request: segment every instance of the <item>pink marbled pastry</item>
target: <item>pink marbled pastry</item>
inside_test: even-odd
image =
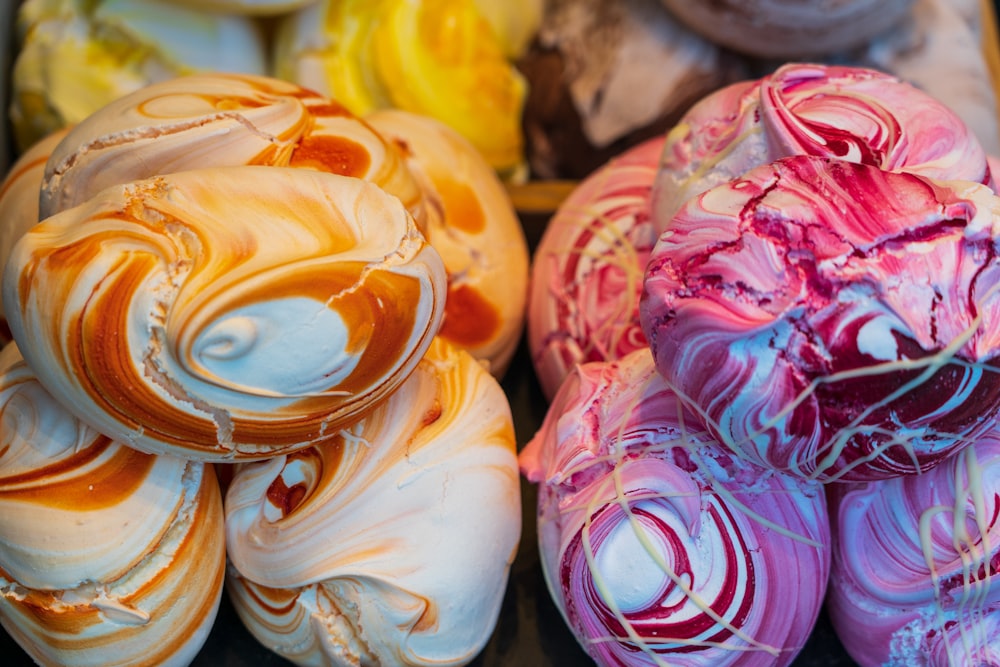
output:
[[[745,666],[790,665],[811,632],[825,593],[830,557],[825,499],[820,486],[748,464],[721,448],[677,399],[655,369],[648,350],[638,350],[620,360],[579,365],[560,388],[541,429],[519,456],[523,473],[539,485],[538,534],[542,565],[551,594],[581,645],[599,665]]]
[[[988,187],[967,181],[938,181],[839,160],[800,156],[759,167],[688,202],[654,248],[646,273],[639,317],[660,371],[724,444],[751,461],[808,478],[866,480],[928,470],[992,423],[1000,402],[1000,299],[997,294],[1000,262],[995,256],[1000,227],[1000,199]]]
[[[830,618],[846,649],[860,665],[1000,665],[1000,578],[996,575],[1000,554],[1000,435],[996,429],[927,474],[866,484],[836,485],[831,496],[831,516],[835,536],[829,605]]]
[[[655,225],[662,232],[676,212],[688,198],[740,175],[752,168],[788,156],[804,154],[845,159],[896,171],[907,171],[935,178],[974,181],[993,184],[983,147],[961,119],[946,106],[918,88],[891,75],[865,68],[791,63],[760,79],[733,84],[708,96],[694,106],[670,132],[652,194]]]
[[[546,396],[551,400],[565,376],[577,363],[615,359],[647,345],[638,321],[638,304],[644,266],[657,237],[649,215],[650,192],[665,138],[659,137],[645,142],[614,159],[580,183],[558,209],[543,233],[534,255],[528,303],[528,338],[535,370]]]

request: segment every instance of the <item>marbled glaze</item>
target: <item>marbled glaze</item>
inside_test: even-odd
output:
[[[171,453],[204,460],[261,458],[305,447],[357,419],[396,388],[419,362],[441,323],[447,283],[443,265],[398,200],[364,180],[303,169],[251,166],[188,171],[109,188],[95,198],[35,225],[16,245],[4,274],[4,298],[13,337],[47,389],[81,418],[115,439],[152,453]]]
[[[701,192],[739,176],[753,168],[784,157],[806,155],[843,159],[877,166],[890,171],[907,171],[935,178],[975,181],[993,185],[984,149],[959,116],[924,91],[891,75],[866,68],[796,63],[791,63],[760,79],[734,84],[708,95],[688,111],[670,133],[652,195],[656,228],[662,232],[685,201]]]
[[[647,345],[639,323],[638,308],[644,269],[657,236],[650,218],[650,193],[665,138],[653,138],[619,156],[582,181],[558,208],[545,229],[534,253],[528,302],[528,338],[533,365],[546,396],[551,400],[565,377],[577,363],[616,359]]]
[[[212,629],[222,592],[225,560],[222,502],[213,467],[172,457],[147,455],[108,439],[72,416],[45,391],[12,343],[0,353],[0,624],[37,663],[79,666],[187,665],[194,659]]]
[[[638,350],[617,361],[584,364],[575,368],[557,394],[540,430],[520,454],[521,467],[528,479],[539,484],[538,535],[542,565],[551,594],[583,648],[602,666],[648,665],[701,666],[789,665],[807,640],[822,604],[830,562],[829,533],[824,495],[819,485],[754,466],[731,455],[684,408],[656,370],[648,350]]]
[[[242,619],[262,643],[293,662],[304,665],[459,665],[471,662],[491,636],[504,595],[508,573],[520,535],[520,491],[512,417],[506,398],[498,382],[470,355],[437,338],[410,378],[364,419],[308,450],[238,467],[226,497],[227,544],[232,565],[227,588]]]
[[[859,480],[890,477],[929,469],[990,425],[1000,404],[1000,297],[1000,265],[995,250],[1000,229],[1000,200],[988,187],[965,181],[937,181],[839,160],[800,156],[765,165],[689,201],[656,244],[647,269],[639,316],[661,373],[728,448],[757,463],[809,478]]]
[[[907,666],[993,665],[1000,663],[1000,580],[997,576],[1000,547],[1000,432],[993,430],[925,475],[861,484],[831,487],[831,515],[835,545],[828,607],[833,624],[848,653],[863,667],[878,665]]]

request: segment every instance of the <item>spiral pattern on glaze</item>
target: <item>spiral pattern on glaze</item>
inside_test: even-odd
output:
[[[449,277],[448,293],[443,323],[438,335],[472,354],[476,358],[488,361],[493,375],[503,377],[520,341],[524,323],[527,294],[529,253],[523,228],[505,188],[494,170],[465,138],[439,121],[401,110],[381,110],[365,115],[365,121],[398,147],[423,194],[426,215],[425,234],[430,244],[441,256]]]
[[[1000,405],[1000,377],[997,373],[1000,332],[999,264],[994,251],[1000,231],[1000,200],[987,187],[968,182],[942,182],[842,161],[798,156],[761,167],[689,201],[656,245],[647,269],[639,316],[660,371],[726,447],[761,465],[821,481],[878,479],[928,470],[989,426]]]
[[[791,63],[760,79],[737,83],[710,94],[694,105],[669,133],[652,194],[654,223],[660,232],[668,228],[674,215],[688,199],[762,165],[799,154],[834,158],[876,166],[889,171],[905,171],[937,179],[974,181],[995,187],[984,149],[963,121],[955,113],[927,93],[892,75],[859,67]]]
[[[107,187],[185,170],[225,166],[259,165],[300,167],[369,180],[400,199],[421,227],[424,221],[422,194],[397,149],[361,120],[335,101],[294,84],[265,76],[217,73],[179,77],[146,86],[99,109],[73,128],[49,158],[41,188],[40,213],[42,219],[85,201]]]
[[[992,430],[933,470],[923,475],[863,484],[833,485],[830,494],[835,547],[829,601],[830,618],[845,648],[860,665],[953,665],[994,664],[998,658],[996,640],[1000,623],[1000,520],[1000,432]]]
[[[677,399],[656,370],[648,350],[638,350],[616,361],[580,364],[562,385],[540,430],[520,455],[520,465],[529,480],[539,483],[538,534],[543,569],[551,594],[583,648],[600,665],[789,665],[808,638],[821,607],[829,568],[829,534],[825,501],[821,486],[748,465],[719,446]]]
[[[575,364],[616,359],[647,345],[639,323],[638,308],[645,265],[657,237],[650,218],[650,193],[665,139],[659,136],[621,154],[580,183],[560,206],[548,224],[535,251],[528,302],[528,337],[534,368],[545,393],[550,400]]]
[[[510,566],[520,538],[520,489],[512,417],[503,389],[478,361],[437,337],[416,370],[401,387],[360,421],[308,450],[238,467],[226,496],[227,543],[231,566],[227,588],[242,619],[260,641],[296,664],[462,665],[471,661],[488,641],[498,617]]]
[[[214,471],[205,464],[145,454],[110,440],[74,418],[43,389],[13,343],[0,352],[0,621],[10,635],[38,664],[109,665],[189,665],[204,643],[215,619],[222,591],[225,559],[222,502]]]
[[[189,171],[109,188],[92,200],[37,224],[15,247],[3,281],[12,334],[47,389],[78,416],[115,439],[151,453],[171,453],[202,460],[261,458],[308,446],[357,419],[401,383],[423,355],[441,322],[446,285],[443,266],[398,200],[366,181],[309,170],[269,167],[236,167]]]

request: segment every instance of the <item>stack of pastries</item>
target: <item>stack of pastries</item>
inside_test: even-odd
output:
[[[542,427],[519,456],[523,473],[539,484],[538,525],[541,559],[550,593],[584,650],[599,664],[789,665],[804,647],[825,599],[832,625],[848,653],[861,665],[993,664],[1000,613],[994,581],[999,554],[993,454],[1000,410],[1000,204],[987,152],[960,117],[924,91],[885,72],[850,66],[788,63],[766,76],[722,88],[697,102],[666,136],[633,148],[586,178],[557,211],[535,251],[527,326],[533,361],[551,405]]]
[[[3,356],[0,473],[4,510],[0,530],[0,622],[25,650],[42,664],[188,664],[202,646],[215,616],[225,581],[240,619],[266,647],[299,664],[465,665],[477,655],[494,630],[520,534],[520,492],[511,409],[499,381],[522,329],[528,257],[522,230],[497,174],[469,142],[436,120],[397,110],[362,119],[331,99],[281,80],[249,75],[202,74],[144,86],[86,118],[13,168],[0,201],[35,192],[38,223],[25,222],[6,259],[3,295],[11,339]]]

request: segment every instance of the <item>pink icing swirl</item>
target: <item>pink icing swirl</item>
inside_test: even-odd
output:
[[[996,574],[1000,563],[1000,432],[994,430],[927,474],[872,483],[830,486],[834,545],[829,606],[831,620],[847,651],[862,665],[1000,665],[997,638],[1000,634],[1000,579]]]
[[[535,252],[528,305],[528,335],[535,371],[547,396],[550,400],[567,374],[578,363],[616,359],[647,345],[637,317],[643,269],[656,239],[649,211],[650,192],[665,138],[657,136],[625,152],[582,181],[557,210],[541,238]]]
[[[842,161],[800,156],[763,166],[689,201],[654,248],[647,270],[639,313],[659,370],[723,443],[742,456],[761,465],[824,481],[885,478],[929,469],[989,425],[1000,404],[1000,379],[996,372],[1000,335],[1000,301],[997,296],[1000,265],[995,255],[1000,213],[998,199],[987,187],[967,182],[944,182]]]
[[[992,185],[993,181],[983,147],[960,118],[946,106],[918,88],[891,75],[864,68],[815,64],[791,63],[760,79],[735,84],[709,95],[694,106],[669,134],[652,195],[654,222],[662,232],[686,199],[764,164],[795,154],[844,159],[895,171],[905,171],[935,178],[972,181]]]
[[[655,369],[648,350],[638,350],[617,361],[584,364],[573,370],[558,392],[541,429],[519,456],[523,473],[539,485],[538,524],[542,565],[551,594],[581,645],[599,665],[788,665],[810,634],[823,599],[829,565],[829,536],[825,500],[819,486],[745,463],[719,447],[675,397]]]

